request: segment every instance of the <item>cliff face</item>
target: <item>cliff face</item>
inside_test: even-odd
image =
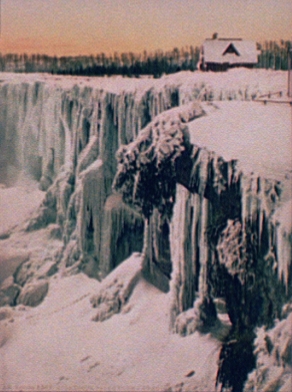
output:
[[[197,330],[204,331],[217,323],[215,303],[218,298],[223,299],[232,327],[230,335],[222,351],[218,380],[224,387],[242,388],[247,374],[254,366],[253,346],[254,328],[263,325],[272,326],[274,318],[282,318],[282,306],[291,296],[291,225],[287,222],[290,206],[286,193],[287,182],[243,171],[235,158],[227,160],[207,149],[193,143],[192,124],[206,116],[206,107],[193,102],[196,97],[202,100],[225,99],[250,99],[260,92],[265,93],[265,85],[238,83],[237,88],[225,88],[218,84],[209,84],[188,76],[181,79],[168,77],[161,81],[143,80],[137,81],[115,80],[119,88],[111,86],[111,81],[97,80],[95,84],[84,80],[48,77],[40,77],[36,80],[18,76],[14,81],[8,76],[0,85],[1,181],[11,186],[19,176],[31,176],[46,193],[43,203],[25,226],[25,231],[34,231],[52,224],[62,242],[62,248],[55,254],[48,276],[61,269],[66,275],[80,271],[101,280],[134,252],[143,252],[142,273],[145,278],[163,291],[171,291],[171,329],[184,336]],[[235,353],[247,342],[249,350],[245,358],[249,364],[237,385],[225,368],[232,360],[228,343],[235,341],[231,351]],[[19,292],[31,282],[29,272],[32,262],[26,260],[18,269],[13,282]],[[38,260],[38,270],[45,264],[46,260]],[[17,279],[23,277],[21,284]]]

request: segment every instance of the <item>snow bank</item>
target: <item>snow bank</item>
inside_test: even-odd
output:
[[[89,303],[90,296],[100,288],[100,282],[81,274],[70,277],[52,279],[49,292],[43,303],[36,308],[17,307],[0,322],[0,336],[2,340],[0,367],[0,390],[25,390],[83,391],[95,390],[106,391],[110,390],[123,391],[152,391],[163,390],[180,385],[185,390],[214,391],[217,358],[220,345],[215,338],[209,335],[204,336],[196,333],[189,337],[183,338],[169,333],[168,316],[168,297],[142,279],[137,284],[129,300],[129,311],[100,323],[90,321],[96,312]],[[124,279],[120,273],[117,279]]]

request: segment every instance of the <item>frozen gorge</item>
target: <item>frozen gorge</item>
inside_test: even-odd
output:
[[[172,379],[170,367],[164,376],[156,376],[152,368],[147,369],[150,377],[161,381],[138,380],[133,385],[126,382],[134,375],[125,371],[127,379],[106,384],[104,372],[92,379],[83,390],[128,390],[199,391],[288,391],[291,387],[292,346],[291,321],[292,268],[291,187],[291,106],[280,104],[267,106],[252,100],[260,95],[272,91],[285,90],[286,72],[235,70],[224,74],[182,73],[158,79],[81,78],[32,75],[2,74],[0,86],[0,155],[1,209],[5,210],[5,198],[13,205],[12,189],[17,189],[27,202],[13,221],[1,211],[0,296],[0,346],[5,358],[13,357],[13,331],[8,333],[11,319],[21,324],[43,312],[54,313],[49,297],[55,294],[55,301],[64,302],[63,282],[72,280],[64,292],[73,299],[75,289],[81,295],[75,301],[87,301],[82,316],[95,325],[109,325],[114,319],[118,330],[123,317],[133,317],[142,291],[156,290],[158,303],[165,301],[167,334],[181,340],[194,339],[187,350],[195,352],[206,337],[212,337],[215,350],[207,372],[200,369]],[[30,379],[18,370],[13,377],[7,359],[0,364],[3,391],[9,387],[27,389],[19,380]],[[73,381],[64,376],[41,389],[81,390],[82,375]],[[82,295],[73,283],[80,274],[90,293]],[[173,365],[184,361],[188,367],[195,366],[188,357],[173,360]],[[155,319],[154,313],[143,326],[148,330]],[[92,372],[100,366],[98,361],[89,367]],[[176,351],[176,340],[173,344],[173,358]],[[28,204],[33,197],[39,202]]]

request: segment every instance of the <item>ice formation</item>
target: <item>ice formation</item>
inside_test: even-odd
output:
[[[117,267],[114,271],[103,280],[99,289],[98,293],[91,298],[91,302],[94,308],[97,308],[97,312],[93,319],[95,321],[103,321],[109,318],[113,315],[122,311],[124,311],[130,297],[134,288],[142,274],[142,264],[143,258],[141,254],[137,253],[135,253],[128,259],[123,261],[123,263]]]
[[[217,380],[224,388],[235,387],[223,364],[231,360],[229,346],[236,353],[245,342],[239,336],[244,330],[249,349],[246,358],[253,364],[254,328],[264,325],[271,327],[274,319],[282,317],[282,306],[291,296],[291,222],[288,215],[291,210],[291,201],[286,189],[289,181],[244,171],[236,159],[226,159],[210,149],[196,144],[195,123],[203,120],[208,110],[196,100],[252,100],[257,94],[268,92],[274,86],[283,90],[283,82],[280,73],[269,84],[270,73],[257,72],[257,78],[248,82],[249,71],[236,71],[221,75],[211,75],[205,80],[203,74],[184,73],[156,81],[148,80],[61,78],[51,76],[3,75],[0,85],[1,182],[11,185],[20,177],[30,176],[39,183],[40,189],[46,192],[42,204],[22,229],[31,232],[48,226],[52,238],[60,244],[58,250],[51,258],[46,255],[34,260],[25,260],[19,267],[11,280],[3,283],[0,289],[0,300],[5,304],[15,305],[18,296],[26,303],[31,303],[30,292],[40,287],[40,298],[46,295],[48,278],[58,270],[65,275],[83,271],[89,276],[105,281],[93,302],[99,309],[95,320],[105,320],[122,309],[131,293],[137,275],[131,275],[125,293],[110,273],[134,252],[143,252],[143,259],[137,273],[164,292],[170,291],[170,329],[184,335],[213,326],[216,321],[215,300],[223,298],[232,326],[232,331],[222,351],[220,369]],[[243,389],[246,373],[238,386]]]
[[[291,370],[292,366],[292,338],[291,327],[292,319],[291,308],[290,313],[286,314],[284,319],[276,324],[273,328],[267,330],[266,328],[262,327],[257,330],[257,337],[255,341],[255,352],[257,356],[257,360],[256,369],[249,374],[244,391],[246,392],[250,392],[262,390],[264,391],[275,390],[282,392],[290,391],[292,386]]]

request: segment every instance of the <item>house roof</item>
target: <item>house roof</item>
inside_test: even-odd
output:
[[[223,63],[235,64],[239,63],[244,64],[254,64],[258,62],[257,56],[258,52],[256,48],[256,43],[252,41],[243,40],[237,39],[206,39],[203,45],[204,57],[205,62],[216,63],[222,64]]]

